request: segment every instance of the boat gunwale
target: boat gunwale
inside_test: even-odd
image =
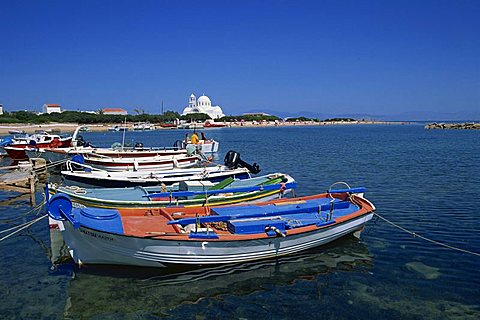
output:
[[[189,238],[190,233],[173,233],[154,235],[147,235],[143,236],[119,234],[95,229],[81,225],[79,229],[84,228],[96,232],[122,237],[126,237],[138,239],[146,239],[172,241],[185,241],[186,243],[197,242],[221,242],[244,241],[268,239],[278,238],[270,236],[265,233],[247,234],[234,234],[216,233],[218,238],[209,239],[201,238]],[[316,224],[298,227],[291,229],[285,231],[285,238],[306,233],[332,228],[367,216],[375,211],[375,208],[371,202],[366,199],[355,195],[351,195],[352,199],[351,203],[361,207],[357,210],[349,214],[333,219],[333,223],[326,224],[318,226]],[[319,198],[328,198],[328,193],[296,198],[287,198],[278,200],[274,200],[256,204],[257,205],[264,205],[272,203],[280,203],[294,200],[298,202],[303,200]],[[128,215],[122,215],[122,210],[140,210],[139,208],[131,209],[122,208],[117,210],[121,218]],[[340,199],[345,199],[347,194],[338,194],[333,197]],[[157,208],[159,211],[164,210],[173,221],[172,215],[164,209],[172,209],[174,208]],[[243,204],[235,204],[231,207],[241,207]],[[208,207],[201,207],[208,211],[211,209]],[[358,201],[359,203],[354,203]],[[165,216],[163,213],[161,215]]]
[[[150,209],[160,207],[183,207],[216,206],[234,204],[244,201],[250,201],[274,195],[278,193],[285,192],[283,193],[291,192],[294,188],[284,190],[278,189],[279,190],[264,191],[260,190],[247,192],[242,192],[231,195],[220,197],[217,195],[212,195],[206,202],[204,198],[199,199],[169,200],[151,201],[153,200],[116,200],[85,196],[87,194],[78,193],[63,186],[57,187],[49,187],[49,193],[52,194],[62,193],[66,194],[72,198],[72,202],[79,203],[86,206],[90,205],[99,208],[109,208],[113,209],[117,208],[121,208]],[[287,178],[288,182],[292,183],[296,181],[289,175],[285,174],[281,174],[281,177]],[[277,175],[280,173],[275,173],[271,175]],[[102,205],[103,202],[107,205]]]
[[[232,204],[243,201],[249,201],[273,195],[282,191],[280,190],[275,190],[271,191],[254,191],[256,194],[241,194],[224,197],[215,202],[215,199],[206,203],[203,199],[191,199],[175,201],[165,203],[168,201],[134,201],[136,200],[121,202],[119,200],[115,200],[95,198],[88,198],[75,195],[75,200],[71,201],[85,205],[89,204],[97,208],[108,208],[112,209],[117,208],[131,208],[128,206],[134,206],[135,209],[149,209],[161,207],[176,207],[180,208],[184,207],[189,208],[189,207],[210,206],[216,206]],[[51,194],[64,193],[70,196],[72,194],[61,191],[57,192],[50,192]],[[101,206],[101,202],[111,204],[111,206]],[[192,203],[186,204],[183,203],[188,201]],[[83,201],[78,200],[80,197]],[[98,201],[89,200],[91,199],[94,199]]]
[[[201,238],[189,238],[190,233],[165,233],[165,235],[147,235],[142,237],[134,235],[128,235],[108,232],[95,229],[82,225],[76,230],[85,229],[91,232],[102,233],[106,235],[119,237],[132,238],[142,240],[171,241],[179,242],[180,241],[187,243],[210,242],[223,243],[260,240],[271,239],[285,239],[289,237],[327,230],[364,218],[370,214],[374,214],[372,211],[368,211],[345,220],[321,226],[310,225],[287,230],[285,238],[274,236],[270,236],[265,233],[253,234],[239,234],[235,235],[218,233],[219,238]],[[303,229],[296,232],[291,232],[299,229]]]

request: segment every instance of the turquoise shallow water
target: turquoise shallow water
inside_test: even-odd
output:
[[[166,317],[173,319],[297,319],[303,317],[327,319],[480,319],[480,258],[437,246],[406,234],[378,219],[373,219],[363,233],[361,240],[349,237],[315,250],[277,260],[195,270],[174,270],[170,271],[111,267],[91,267],[78,269],[67,259],[51,270],[51,261],[67,253],[56,233],[50,234],[47,221],[43,220],[19,235],[0,242],[0,310],[3,319],[154,319]],[[245,161],[259,163],[263,173],[280,171],[292,174],[298,182],[297,194],[302,195],[323,192],[335,181],[345,181],[354,186],[368,187],[367,197],[377,206],[377,213],[421,235],[465,249],[480,253],[480,131],[426,131],[419,125],[393,126],[357,126],[217,129],[204,130],[207,136],[220,141],[219,161],[229,149],[237,150]],[[21,198],[0,206],[0,230],[34,219],[34,214],[22,216],[29,211],[28,198]],[[127,132],[126,141],[142,141],[146,146],[171,144],[185,136],[185,130],[147,132]],[[121,133],[85,133],[85,139],[97,145],[108,146],[122,139]],[[0,200],[12,199],[16,194],[12,192],[0,192]]]

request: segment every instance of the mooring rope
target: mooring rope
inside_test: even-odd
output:
[[[407,233],[412,235],[413,237],[417,237],[429,242],[448,248],[454,250],[469,254],[480,257],[480,253],[475,252],[460,248],[437,241],[418,234],[407,229],[389,220],[382,216],[377,213],[374,213],[374,215],[391,225]]]
[[[68,159],[64,159],[49,163],[48,163],[43,167],[34,168],[33,171],[38,172],[40,172],[46,169],[48,169],[52,167],[55,167],[62,164],[70,160]]]
[[[14,221],[15,221],[24,217],[37,210],[38,210],[37,215],[45,204],[46,202],[45,197],[42,202],[27,212],[19,216],[6,220],[0,220],[0,223],[8,223]],[[0,231],[0,233],[3,233],[5,231]]]
[[[1,238],[0,237],[0,242],[6,239],[23,230],[29,227],[35,223],[48,216],[48,214],[46,214],[42,216],[24,224],[2,231],[1,233],[17,228],[19,229],[13,232],[12,232]]]
[[[61,164],[65,163],[69,160],[67,159],[62,159],[64,160],[59,160],[55,162],[48,163],[46,166],[47,168],[54,167]]]

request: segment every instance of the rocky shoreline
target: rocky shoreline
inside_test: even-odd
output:
[[[468,122],[470,123],[431,123],[426,125],[424,129],[447,129],[468,130],[480,130],[480,123]]]

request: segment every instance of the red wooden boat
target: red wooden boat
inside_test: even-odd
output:
[[[72,137],[61,137],[58,135],[46,133],[45,132],[36,134],[19,137],[13,137],[12,142],[3,147],[12,160],[22,160],[29,159],[25,152],[25,148],[30,148],[32,147],[37,149],[52,148],[56,148],[69,147],[72,141]]]
[[[206,122],[205,120],[204,127],[207,128],[215,128],[226,127],[227,125],[226,123],[222,122],[216,122],[207,120]]]
[[[178,126],[174,123],[160,123],[160,126],[163,128],[175,128]]]

